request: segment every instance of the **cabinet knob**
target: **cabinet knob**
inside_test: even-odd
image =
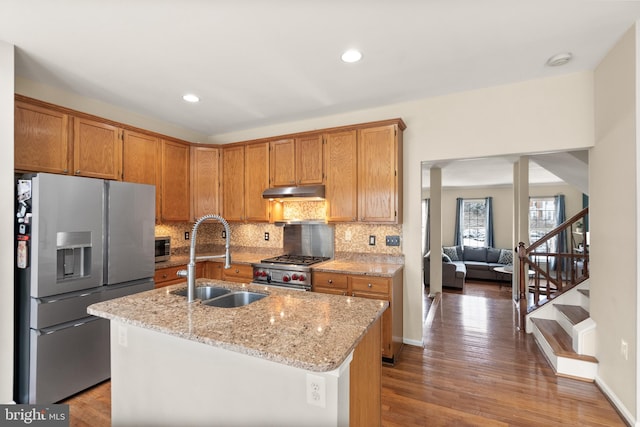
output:
[[[235,273],[239,273],[239,269],[237,269],[236,268]]]
[[[67,173],[70,171],[67,169],[63,169],[63,173]]]
[[[373,285],[370,283],[368,283],[368,287],[371,288],[372,288]]]
[[[79,175],[81,171],[80,170],[76,170],[75,173],[77,175]]]
[[[162,278],[165,279],[169,276],[165,273],[166,274],[163,274]]]
[[[333,282],[330,278],[328,281],[329,284],[332,284]]]

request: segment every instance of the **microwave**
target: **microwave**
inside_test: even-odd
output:
[[[170,257],[171,247],[171,238],[168,236],[155,236],[155,262],[168,261]]]

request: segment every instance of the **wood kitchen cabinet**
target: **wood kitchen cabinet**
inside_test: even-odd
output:
[[[222,271],[225,264],[221,262],[207,261],[206,260],[204,268],[204,277],[210,279],[218,280],[222,280]]]
[[[389,223],[402,223],[402,131],[397,124],[358,129],[358,217],[360,222]]]
[[[352,222],[357,220],[357,134],[356,129],[325,134],[324,154],[325,162],[325,195],[327,203],[327,220],[331,222]]]
[[[192,146],[190,159],[191,163],[191,180],[192,202],[192,220],[194,221],[203,216],[209,214],[220,214],[219,196],[220,188],[219,182],[220,164],[220,149],[216,147],[210,147]]]
[[[158,148],[159,144],[158,138],[152,135],[126,130],[123,131],[123,168],[122,181],[152,185],[156,185],[156,221],[161,215],[161,187],[160,164],[159,158],[161,154]]]
[[[180,277],[176,275],[178,271],[187,269],[187,265],[181,265],[177,266],[169,267],[156,270],[154,276],[155,288],[159,288],[183,282],[186,284],[186,277]],[[196,265],[196,278],[201,278],[205,277],[205,262],[198,262]]]
[[[161,221],[188,221],[191,217],[189,182],[190,174],[190,147],[188,144],[167,140],[161,140]]]
[[[83,118],[74,117],[73,150],[73,165],[74,175],[113,180],[120,180],[122,175],[122,130],[115,126],[97,121]]]
[[[315,134],[286,139],[278,140],[270,142],[270,158],[271,162],[270,177],[270,185],[273,187],[299,185],[323,184],[323,169],[324,159],[322,134]]]
[[[14,138],[15,142],[14,155],[15,169],[21,171],[54,173],[65,174],[69,173],[69,161],[68,157],[69,139],[69,115],[61,112],[20,101],[16,101],[14,111],[15,118],[14,125]]]
[[[389,301],[389,306],[382,316],[382,356],[383,360],[393,363],[401,350],[403,333],[403,270],[399,269],[392,277],[386,277],[367,275],[348,274],[328,272],[312,272],[312,289],[316,292],[375,299]]]
[[[118,127],[104,122],[71,115],[64,109],[49,108],[46,103],[32,102],[16,99],[15,104],[15,143],[14,156],[16,170],[65,174],[114,180],[120,180],[122,172],[122,130]]]
[[[252,282],[253,278],[253,267],[249,264],[231,264],[231,268],[227,269],[222,268],[222,280],[240,283],[248,283]]]
[[[269,204],[262,196],[263,191],[268,188],[269,174],[269,146],[267,142],[222,147],[222,194],[223,216],[229,221],[247,222],[245,221],[262,222],[269,221]]]

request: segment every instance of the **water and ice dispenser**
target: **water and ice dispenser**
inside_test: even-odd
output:
[[[91,272],[92,240],[92,233],[89,231],[81,232],[58,232],[56,237],[57,243],[57,281],[75,279],[90,276]]]

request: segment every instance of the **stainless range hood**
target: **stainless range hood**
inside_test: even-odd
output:
[[[307,199],[305,200],[313,199],[317,200],[324,199],[325,195],[325,185],[309,185],[307,186],[298,186],[282,187],[268,188],[263,193],[263,198],[268,199],[284,199],[288,200]]]

